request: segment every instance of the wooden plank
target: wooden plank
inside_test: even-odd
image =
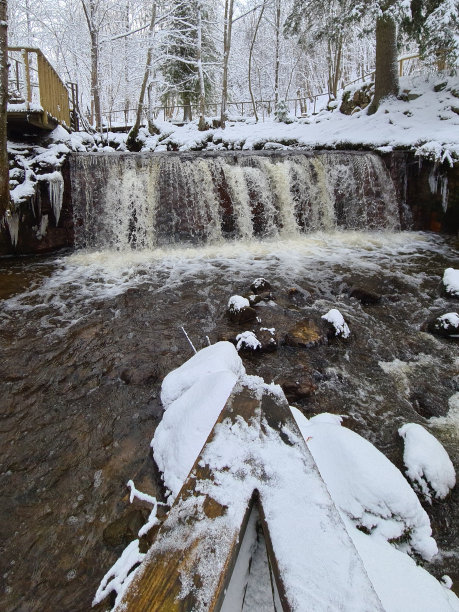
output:
[[[28,51],[24,49],[23,52],[24,69],[25,73],[26,97],[26,101],[27,109],[29,109],[32,101],[30,74],[29,55]]]
[[[186,482],[183,486],[149,553],[140,577],[133,582],[120,607],[128,612],[149,612],[162,610],[170,612],[186,612],[196,609],[201,609],[200,590],[206,586],[206,611],[212,612],[220,609],[226,587],[229,581],[243,537],[254,499],[253,491],[248,489],[245,502],[232,510],[231,523],[237,523],[222,533],[220,543],[206,542],[206,536],[196,526],[204,521],[208,523],[220,519],[224,525],[228,512],[228,507],[219,503],[210,495],[200,495],[198,485],[212,482],[215,476],[203,462],[201,454],[197,459]],[[233,402],[227,403],[216,424],[228,419],[234,422],[239,416],[248,422],[255,418],[259,403],[246,388],[237,398],[237,410],[232,410]],[[216,561],[209,570],[214,576],[202,576],[200,569],[201,555],[206,552]],[[183,598],[182,594],[185,575],[194,588]],[[204,448],[214,442],[215,427],[209,437]],[[179,545],[175,546],[176,532],[180,532]],[[218,556],[214,549],[218,545]],[[235,511],[239,513],[235,520]]]
[[[382,612],[382,606],[365,571],[364,567],[294,420],[285,398],[274,395],[268,387],[257,389],[242,388],[229,398],[143,563],[117,609],[124,612],[216,612],[220,610],[242,541],[252,505],[258,503],[271,566],[284,612],[296,609],[298,600],[305,601],[301,609],[311,611],[338,609],[349,612]],[[295,518],[292,526],[285,516],[285,508],[289,508]]]

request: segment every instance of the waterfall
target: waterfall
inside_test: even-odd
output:
[[[381,158],[373,153],[347,152],[272,152],[243,152],[227,154],[194,153],[178,154],[76,154],[71,157],[71,168],[76,246],[98,248],[152,248],[173,243],[218,242],[226,238],[240,238],[291,237],[303,232],[330,231],[339,228],[358,230],[400,229],[400,216],[396,193],[392,180]]]

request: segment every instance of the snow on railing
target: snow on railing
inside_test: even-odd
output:
[[[8,47],[10,68],[9,73],[9,93],[8,112],[43,112],[43,122],[46,127],[50,118],[62,124],[70,126],[69,92],[57,73],[43,54],[40,49],[28,47]]]

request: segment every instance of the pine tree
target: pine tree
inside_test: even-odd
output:
[[[324,36],[328,31],[337,34],[354,22],[370,19],[374,24],[376,35],[375,95],[368,110],[370,114],[375,112],[383,99],[390,96],[398,95],[399,87],[397,64],[397,31],[398,25],[407,15],[407,8],[404,0],[361,0],[354,4],[348,0],[338,0],[330,5],[334,10],[329,10],[322,22],[316,17],[323,12],[323,3],[318,0],[294,0],[294,6],[285,26],[286,33],[296,34],[303,36],[312,31],[316,37]],[[305,31],[304,27],[305,23],[310,25]]]
[[[170,41],[162,68],[164,78],[169,85],[170,90],[165,92],[166,94],[172,92],[177,96],[184,108],[183,121],[190,121],[192,117],[192,104],[196,104],[200,101],[201,118],[204,104],[203,99],[210,87],[211,81],[206,65],[215,55],[213,42],[209,32],[208,21],[208,8],[202,0],[193,0],[189,2],[174,0],[175,6],[170,20],[167,25]]]
[[[426,60],[436,64],[441,70],[447,66],[455,66],[459,55],[459,0],[411,0],[411,19],[405,19],[403,25],[406,33],[417,41],[420,53]]]

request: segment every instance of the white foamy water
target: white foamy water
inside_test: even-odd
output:
[[[78,155],[73,158],[72,184],[76,219],[76,245],[82,247],[125,249],[128,245],[143,249],[168,244],[218,242],[222,237],[249,240],[254,237],[291,239],[305,232],[318,231],[333,231],[338,228],[365,230],[395,230],[400,228],[400,215],[395,188],[381,158],[371,153],[354,154],[341,152],[317,154],[298,153],[287,156],[260,154],[242,154],[213,156],[123,155],[100,156],[94,155]]]
[[[90,312],[91,304],[94,300],[109,300],[138,285],[151,285],[152,290],[160,292],[177,288],[187,282],[196,282],[198,287],[212,283],[236,281],[240,276],[265,276],[294,286],[299,280],[306,278],[318,288],[329,286],[344,271],[370,276],[391,277],[394,273],[415,291],[420,290],[427,274],[416,271],[427,254],[448,253],[448,248],[441,239],[422,233],[337,231],[328,233],[322,232],[300,235],[291,239],[277,240],[224,241],[200,246],[173,246],[153,249],[133,250],[80,250],[69,256],[54,260],[52,273],[27,291],[5,300],[0,315],[7,319],[15,314],[34,311],[43,312],[42,324],[56,328],[60,333]]]

